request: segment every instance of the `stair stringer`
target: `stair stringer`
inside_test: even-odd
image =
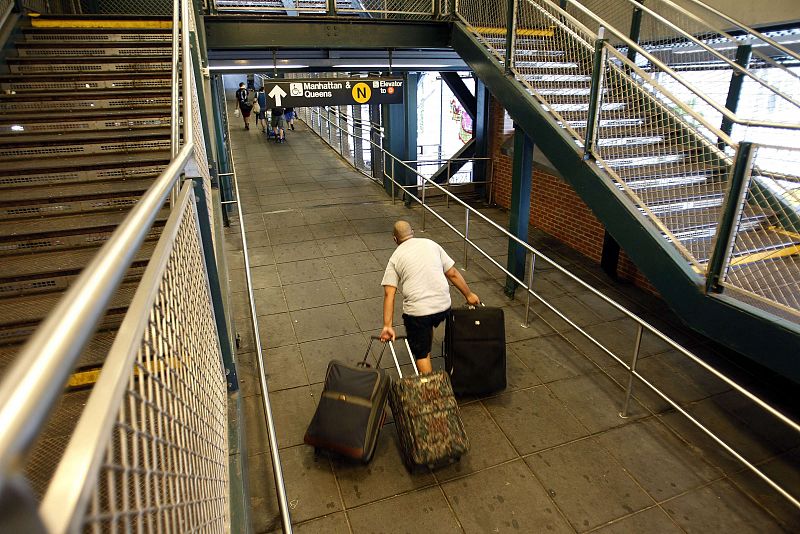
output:
[[[800,326],[738,301],[705,293],[704,278],[692,270],[684,258],[617,188],[611,178],[592,161],[584,161],[575,140],[570,137],[514,77],[503,74],[503,68],[485,47],[460,23],[454,23],[451,44],[454,49],[501,103],[515,122],[525,131],[622,247],[638,268],[656,288],[667,303],[688,327],[800,384],[800,360],[792,356],[800,353]]]

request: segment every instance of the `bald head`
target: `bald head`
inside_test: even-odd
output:
[[[406,221],[402,220],[398,220],[394,225],[393,230],[393,235],[397,243],[399,244],[414,236],[413,235],[413,230],[410,224]]]

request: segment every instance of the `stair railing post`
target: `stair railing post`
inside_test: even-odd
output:
[[[336,0],[328,0],[327,5],[327,11],[328,16],[336,16],[337,14],[337,9]]]
[[[516,44],[516,34],[517,22],[518,0],[508,0],[507,22],[506,27],[507,31],[506,36],[505,59],[505,74],[510,75],[514,67],[514,63]]]
[[[641,30],[641,26],[643,11],[639,6],[634,6],[631,22],[631,27],[629,35],[630,38],[634,43],[639,44],[639,39]],[[628,46],[627,57],[635,65],[637,53],[636,48]],[[644,4],[644,0],[637,0],[639,4]]]
[[[468,266],[468,253],[469,241],[468,243],[469,237],[469,216],[470,212],[469,207],[465,207],[465,220],[464,243],[464,269],[466,270]]]
[[[750,181],[754,154],[753,144],[749,142],[741,142],[738,148],[719,222],[710,260],[709,259],[706,276],[706,292],[722,292],[721,283],[728,268],[736,237],[738,224],[743,210]]]
[[[598,36],[595,42],[590,91],[589,104],[587,116],[587,124],[585,132],[584,151],[584,159],[588,160],[591,156],[595,144],[599,120],[602,104],[604,75],[606,62],[606,50],[605,48],[607,41],[604,36],[605,32],[605,28],[601,26],[598,31]]]
[[[535,253],[531,250],[530,255],[531,260],[530,265],[528,282],[526,304],[526,311],[524,325],[520,325],[524,328],[528,328],[530,324],[529,316],[530,310],[530,302],[533,282],[534,278],[535,264]]]
[[[730,83],[725,106],[730,111],[735,114],[737,110],[745,77],[743,72],[737,71],[732,71]],[[739,65],[744,69],[748,69],[752,55],[752,45],[738,45],[736,52],[735,63]],[[727,117],[723,117],[720,130],[730,137],[732,133],[733,121]],[[724,143],[720,138],[717,143],[721,149],[724,149]]]
[[[624,419],[628,417],[628,412],[630,400],[632,392],[633,380],[640,351],[641,343],[643,332],[643,326],[639,322],[638,327],[633,356],[629,371],[628,384],[626,390],[626,394],[622,410],[619,414],[620,417]]]

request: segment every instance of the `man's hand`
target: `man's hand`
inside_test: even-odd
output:
[[[396,336],[394,329],[390,326],[388,327],[383,327],[380,336],[380,341],[385,343],[390,340],[393,341],[395,340]]]
[[[473,306],[477,306],[480,305],[480,298],[474,293],[470,292],[467,296],[466,299],[468,304]]]

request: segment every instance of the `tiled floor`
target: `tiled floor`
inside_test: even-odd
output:
[[[281,146],[270,143],[256,129],[246,132],[237,123],[231,136],[243,204],[260,332],[288,497],[297,532],[354,532],[589,532],[619,533],[724,532],[728,533],[797,531],[800,513],[717,447],[660,398],[638,386],[627,420],[618,417],[627,377],[619,364],[540,303],[533,302],[530,328],[523,328],[525,301],[508,299],[502,293],[503,276],[486,260],[472,254],[465,277],[486,303],[505,308],[508,344],[508,389],[495,397],[462,400],[462,414],[473,448],[458,464],[433,472],[409,474],[401,463],[393,422],[383,427],[374,459],[367,467],[319,456],[301,442],[317,401],[328,360],[356,361],[364,354],[369,336],[381,326],[382,270],[394,246],[390,233],[394,220],[405,217],[421,231],[420,211],[392,204],[382,189],[354,170],[301,124]],[[800,487],[797,437],[786,437],[771,420],[744,406],[739,397],[651,335],[644,336],[640,369],[710,426],[797,494]],[[271,532],[279,527],[245,286],[241,242],[235,223],[227,234],[233,307],[242,341],[238,367],[245,410],[252,518],[255,532]],[[539,261],[535,289],[570,318],[626,359],[631,353],[636,330],[632,322],[578,284]],[[681,328],[660,302],[626,286],[612,285],[599,271],[545,236],[536,235],[532,241],[574,273],[715,362],[723,362],[706,341]],[[429,216],[427,230],[463,265],[463,244]],[[493,228],[472,222],[471,234],[504,261],[505,244]],[[496,209],[482,211],[503,224],[505,215]],[[462,209],[442,210],[458,222]],[[730,368],[746,381],[751,377],[737,368]],[[454,291],[456,305],[464,299]],[[381,366],[393,367],[386,357]]]

